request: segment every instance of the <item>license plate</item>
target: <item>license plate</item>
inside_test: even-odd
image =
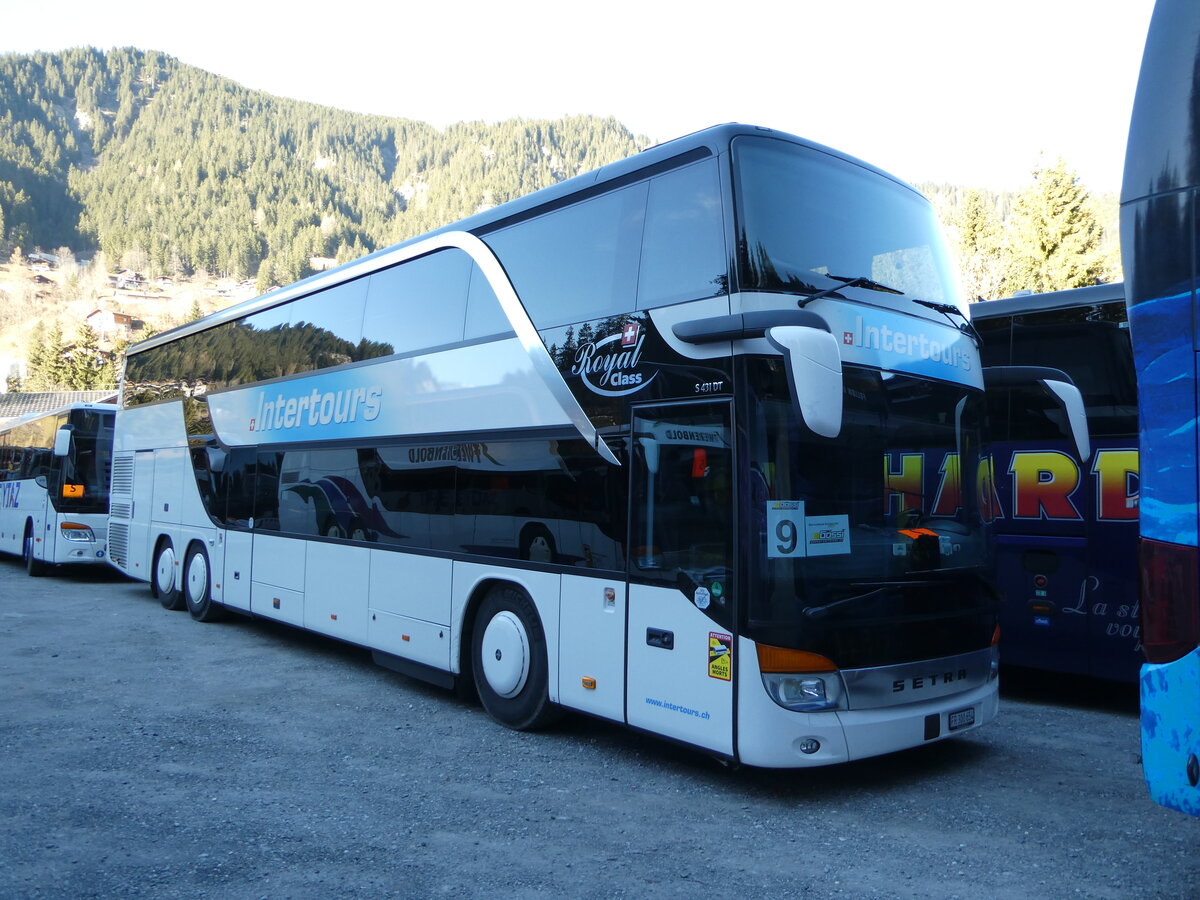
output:
[[[950,713],[948,717],[948,727],[951,732],[975,724],[975,712],[974,707]]]

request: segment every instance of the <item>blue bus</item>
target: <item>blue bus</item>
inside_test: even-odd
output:
[[[1200,562],[1198,556],[1197,395],[1197,250],[1200,246],[1200,123],[1195,102],[1200,93],[1200,5],[1191,0],[1159,0],[1151,20],[1131,121],[1121,201],[1121,244],[1138,385],[1142,465],[1140,546],[1142,639],[1146,660],[1140,675],[1143,766],[1151,795],[1159,804],[1200,816]]]
[[[982,357],[984,366],[1054,366],[1066,372],[1082,392],[1093,456],[1086,462],[1074,452],[1060,413],[1041,395],[1024,387],[989,390],[989,419],[998,502],[994,523],[998,587],[1001,593],[1001,659],[1004,664],[1134,683],[1142,660],[1138,603],[1137,560],[1138,498],[1137,394],[1123,286],[1117,283],[976,303],[971,306],[972,321],[983,339]]]

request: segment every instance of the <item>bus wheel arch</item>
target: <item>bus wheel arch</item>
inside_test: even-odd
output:
[[[169,535],[159,535],[152,560],[151,589],[152,595],[158,598],[164,609],[175,611],[185,609],[186,603],[179,581],[178,564],[173,543]]]
[[[182,575],[181,591],[184,597],[185,604],[192,618],[201,622],[210,622],[217,621],[224,617],[224,607],[213,600],[212,593],[211,567],[207,551],[202,542],[197,540],[190,543],[186,552]]]
[[[464,635],[470,638],[470,653],[463,656],[469,660],[471,677],[483,707],[493,719],[509,728],[522,731],[543,728],[559,718],[562,710],[549,699],[549,673],[547,644],[543,626],[535,606],[524,589],[510,582],[494,581],[480,585],[464,626]]]
[[[39,577],[45,574],[48,567],[45,562],[37,559],[34,554],[35,545],[34,526],[32,519],[26,519],[22,543],[22,558],[27,574],[32,577]]]

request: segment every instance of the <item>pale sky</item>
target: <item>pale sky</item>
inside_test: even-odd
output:
[[[904,179],[1003,189],[1025,187],[1035,165],[1062,156],[1092,192],[1119,192],[1129,115],[1153,0],[1002,0],[776,0],[667,2],[620,0],[579,5],[543,0],[259,4],[250,0],[171,5],[157,0],[117,0],[113,3],[30,0],[0,0],[0,52],[56,51],[79,46],[153,48],[254,89],[349,110],[415,119],[441,127],[460,121],[590,114],[615,117],[636,133],[663,141],[719,122],[736,121],[786,130],[861,158]]]

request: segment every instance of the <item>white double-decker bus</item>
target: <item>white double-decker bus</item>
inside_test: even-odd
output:
[[[128,352],[117,431],[109,541],[113,565],[149,583],[164,605],[206,621],[229,609],[277,620],[371,648],[378,662],[440,684],[473,686],[491,716],[514,729],[535,728],[565,707],[619,722],[749,765],[776,767],[821,765],[893,751],[971,731],[997,713],[997,599],[989,579],[986,528],[993,493],[981,447],[984,374],[929,203],[910,187],[860,161],[771,129],[725,125],[674,141],[137,344]]]
[[[116,405],[79,402],[49,412],[23,416],[0,429],[0,550],[21,556],[29,575],[40,576],[52,565],[105,562],[109,483]]]

